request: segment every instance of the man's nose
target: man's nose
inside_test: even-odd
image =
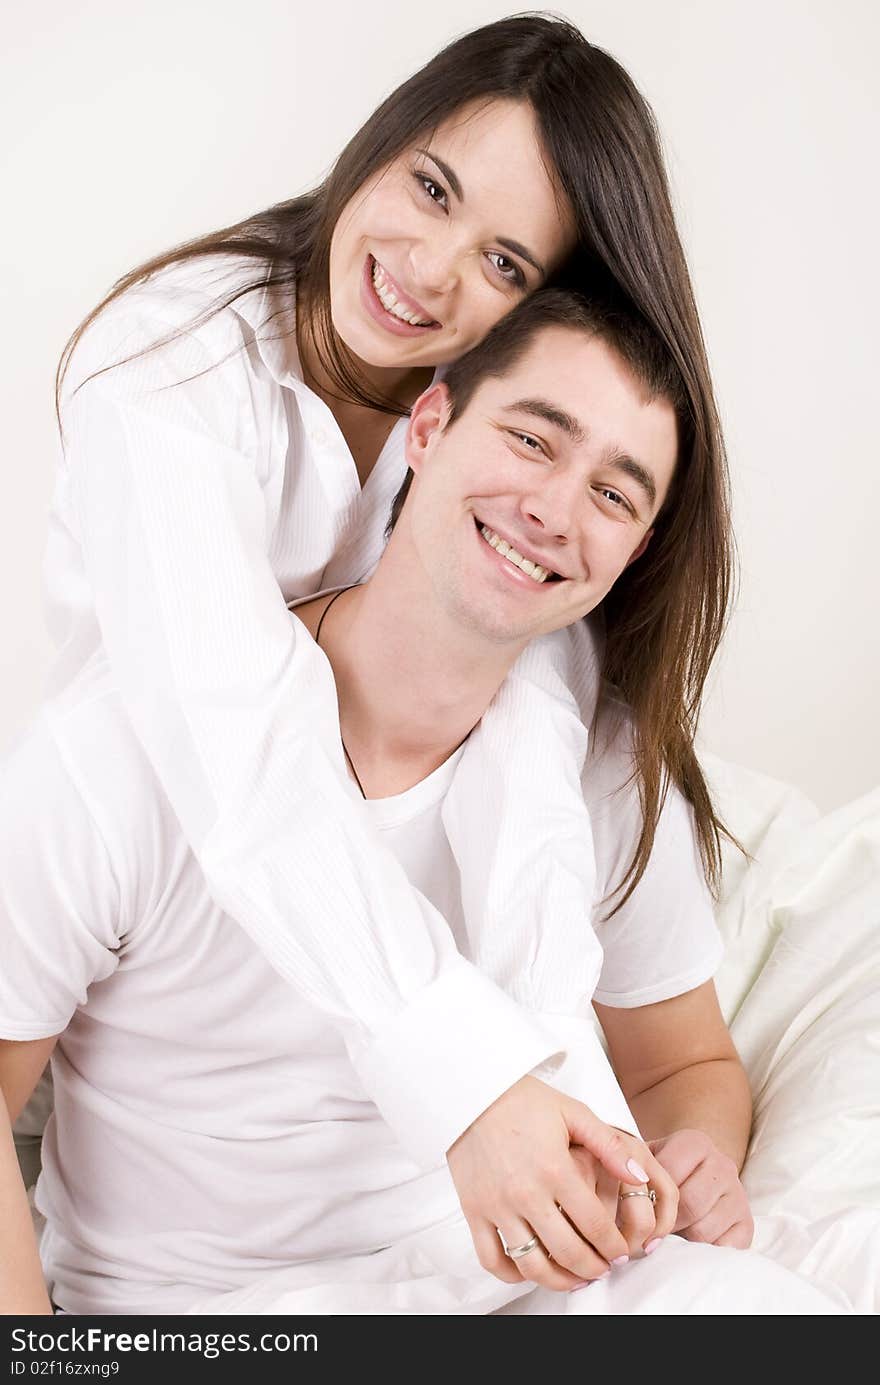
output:
[[[578,518],[583,509],[583,481],[571,471],[561,469],[544,473],[541,482],[521,497],[520,508],[522,516],[527,525],[538,531],[544,541],[559,545],[565,545],[577,539]]]

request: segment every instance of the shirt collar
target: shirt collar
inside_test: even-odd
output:
[[[305,388],[296,340],[296,321],[295,290],[293,286],[274,286],[264,283],[263,287],[244,295],[232,305],[233,309],[251,328],[258,353],[268,372],[276,382],[298,391]]]

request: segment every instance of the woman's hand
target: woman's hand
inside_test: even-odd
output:
[[[643,1171],[657,1195],[649,1236],[664,1236],[673,1230],[678,1206],[677,1185],[643,1141],[598,1119],[586,1106],[532,1077],[525,1077],[508,1090],[463,1133],[447,1153],[447,1162],[482,1266],[508,1284],[529,1280],[554,1290],[570,1290],[607,1273],[612,1262],[629,1255],[628,1241],[615,1223],[619,1183],[630,1189],[644,1186]],[[503,1248],[525,1246],[536,1236],[537,1245],[521,1257],[511,1259]],[[629,1200],[651,1207],[648,1197]]]
[[[679,1194],[678,1212],[673,1231],[688,1240],[745,1249],[752,1243],[754,1226],[746,1192],[740,1181],[737,1166],[733,1159],[719,1150],[709,1136],[702,1131],[685,1129],[648,1142],[653,1154],[676,1183]]]

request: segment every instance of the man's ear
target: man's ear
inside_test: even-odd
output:
[[[416,475],[421,471],[424,460],[430,449],[433,441],[446,425],[451,413],[451,397],[447,387],[443,381],[439,381],[419,396],[412,408],[407,433],[405,455],[409,466]]]
[[[654,532],[653,528],[647,530],[639,544],[627,561],[624,567],[628,567],[644,553]]]

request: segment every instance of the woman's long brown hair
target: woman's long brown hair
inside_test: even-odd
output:
[[[733,566],[728,512],[726,463],[703,339],[682,246],[677,233],[657,131],[651,110],[623,68],[570,24],[553,16],[525,13],[484,26],[451,43],[385,100],[350,141],[321,187],[155,257],[123,277],[78,327],[64,349],[56,378],[56,411],[69,361],[82,334],[104,308],[125,292],[170,265],[204,256],[237,255],[255,260],[255,277],[210,309],[219,312],[244,294],[265,286],[296,286],[298,315],[310,323],[322,363],[344,398],[393,413],[406,412],[395,401],[375,395],[332,328],[328,261],[333,230],[348,201],[370,177],[468,103],[498,98],[529,102],[534,111],[548,164],[574,213],[580,247],[557,278],[586,296],[621,292],[663,341],[684,382],[691,435],[687,442],[697,474],[714,477],[718,502],[707,507],[698,494],[672,512],[672,519],[606,599],[607,644],[605,671],[632,708],[636,731],[636,766],[643,812],[642,836],[625,882],[629,894],[645,870],[668,781],[676,784],[693,805],[701,854],[709,883],[717,891],[720,872],[720,836],[727,832],[715,814],[693,747],[700,697],[723,630],[730,597]]]

